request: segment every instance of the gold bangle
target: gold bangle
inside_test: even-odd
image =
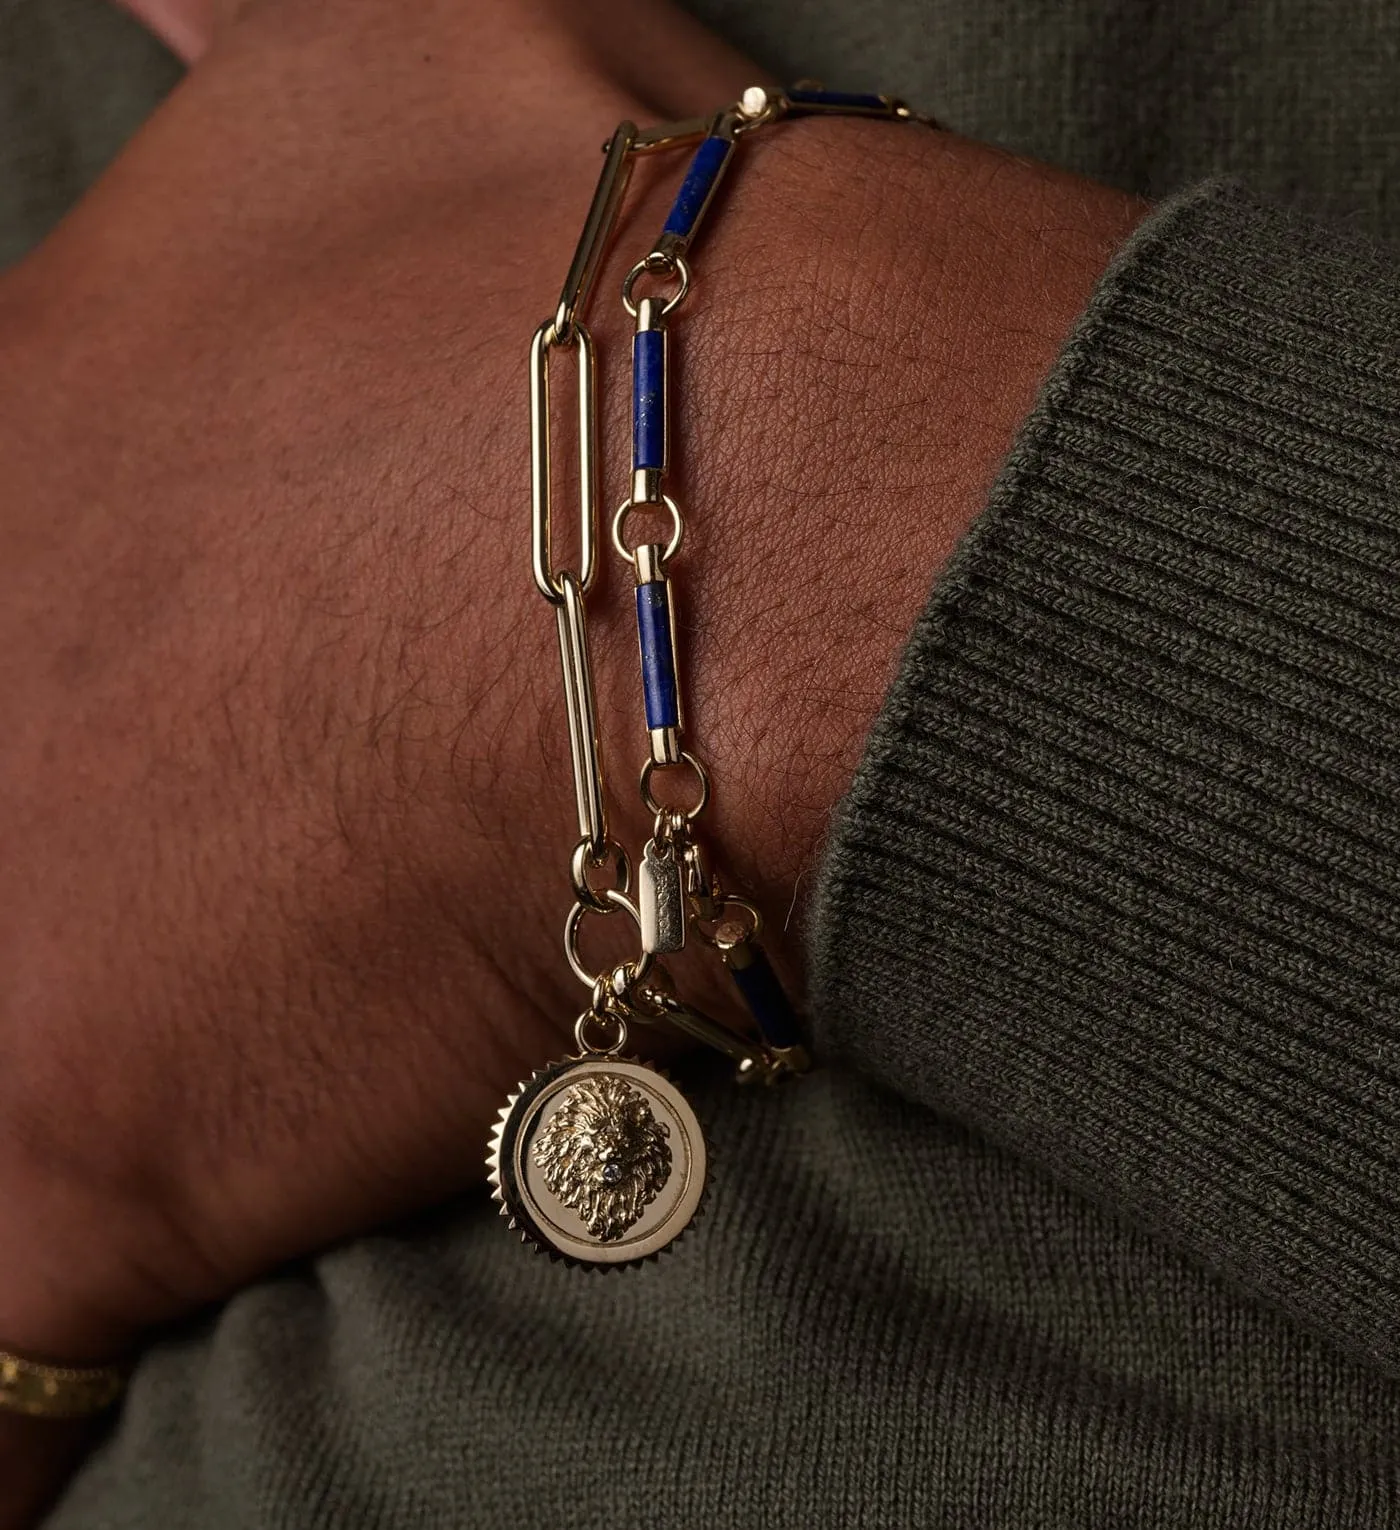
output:
[[[100,1413],[117,1401],[126,1387],[128,1372],[123,1366],[76,1367],[44,1364],[0,1349],[0,1410],[41,1418],[78,1419]]]

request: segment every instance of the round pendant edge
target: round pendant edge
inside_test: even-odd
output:
[[[521,1243],[565,1266],[601,1272],[634,1268],[656,1261],[675,1248],[702,1214],[709,1191],[711,1150],[692,1106],[665,1070],[641,1058],[600,1055],[572,1056],[545,1065],[522,1082],[503,1104],[492,1130],[486,1159],[492,1199],[511,1230],[519,1232]],[[679,1101],[690,1121],[698,1151],[700,1187],[690,1214],[677,1232],[655,1249],[620,1259],[590,1259],[560,1249],[530,1215],[515,1180],[513,1155],[506,1150],[506,1134],[513,1118],[529,1109],[531,1102],[562,1076],[589,1062],[622,1064],[641,1069],[663,1082]]]

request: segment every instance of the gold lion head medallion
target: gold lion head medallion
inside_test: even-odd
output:
[[[647,1096],[625,1079],[615,1074],[598,1074],[569,1087],[532,1145],[533,1162],[542,1169],[546,1186],[561,1203],[577,1213],[592,1236],[606,1243],[624,1236],[664,1188],[672,1172],[669,1125],[656,1119]]]
[[[582,1263],[616,1266],[650,1258],[675,1241],[693,1218],[704,1188],[707,1155],[698,1122],[687,1101],[664,1074],[644,1063],[605,1055],[559,1062],[537,1073],[508,1103],[499,1120],[488,1161],[495,1197],[525,1239],[557,1256]]]

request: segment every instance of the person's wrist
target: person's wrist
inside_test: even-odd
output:
[[[846,787],[931,582],[979,511],[1018,426],[1112,253],[1146,209],[1135,199],[942,132],[847,120],[797,122],[756,137],[695,257],[694,293],[676,327],[673,415],[687,542],[676,571],[690,741],[715,780],[711,830],[721,862],[757,894],[780,931],[813,872],[834,806]],[[636,727],[635,657],[609,671],[620,738]],[[624,643],[625,614],[606,617],[607,642]],[[605,343],[617,356],[626,340],[619,326]],[[616,427],[625,404],[613,397],[607,419]],[[796,966],[790,930],[784,965]],[[647,208],[629,226],[649,227]],[[604,309],[599,330],[618,325]]]

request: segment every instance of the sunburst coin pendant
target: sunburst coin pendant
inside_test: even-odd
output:
[[[494,1198],[521,1238],[557,1258],[584,1265],[621,1267],[654,1257],[679,1238],[696,1214],[706,1183],[707,1153],[699,1122],[688,1102],[665,1075],[647,1063],[610,1054],[595,1054],[566,1059],[541,1069],[519,1088],[501,1111],[490,1145],[488,1166]]]

